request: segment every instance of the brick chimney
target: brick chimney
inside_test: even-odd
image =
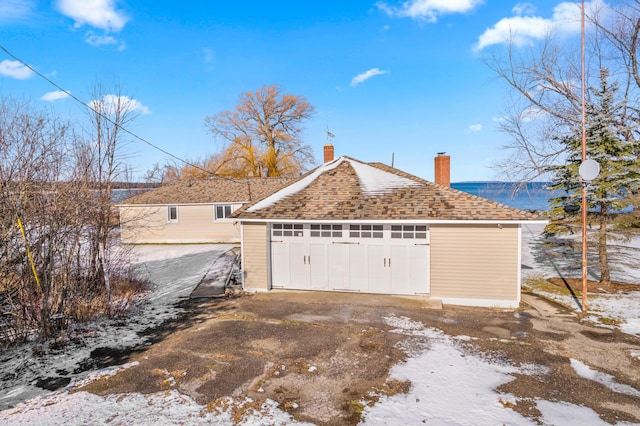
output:
[[[450,187],[450,156],[444,152],[440,152],[434,159],[435,183],[445,186]]]
[[[328,143],[324,146],[324,163],[326,163],[334,160],[334,148],[332,144]]]

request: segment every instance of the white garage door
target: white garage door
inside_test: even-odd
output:
[[[277,223],[271,225],[271,284],[273,288],[312,290],[351,291],[392,294],[429,294],[429,230],[427,225],[411,224],[394,225],[370,224],[299,224]]]

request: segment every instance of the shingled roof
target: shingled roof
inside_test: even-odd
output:
[[[534,213],[517,209],[486,199],[431,182],[379,163],[364,163],[349,157],[341,157],[319,167],[303,176],[295,182],[250,206],[246,206],[234,213],[232,217],[252,220],[373,220],[423,220],[446,221],[458,220],[489,221],[531,221],[544,220]]]
[[[297,180],[290,178],[213,178],[211,179],[186,180],[163,186],[153,190],[129,198],[120,203],[120,205],[155,205],[213,203],[254,202],[263,198]]]

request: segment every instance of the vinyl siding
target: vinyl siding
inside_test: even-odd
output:
[[[430,229],[431,233],[431,297],[441,299],[479,299],[487,301],[519,301],[519,276],[520,272],[519,257],[519,232],[518,225],[503,225],[501,229],[496,225],[432,225]]]
[[[230,221],[214,221],[214,207],[210,204],[202,205],[178,205],[178,220],[174,223],[168,223],[168,206],[120,206],[121,239],[124,244],[156,243],[197,243],[220,242],[240,242],[239,226]]]
[[[245,289],[262,290],[269,290],[268,267],[268,242],[267,225],[263,223],[243,223],[242,259],[243,271],[243,285]]]

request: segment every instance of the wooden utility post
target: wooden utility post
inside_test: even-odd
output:
[[[582,212],[582,312],[587,313],[587,294],[588,290],[587,271],[587,229],[586,225],[587,221],[587,195],[586,191],[587,183],[584,179],[581,179],[582,195],[582,202],[581,206]],[[582,162],[586,162],[586,120],[585,97],[585,19],[584,0],[582,0],[581,5],[581,87],[582,131]]]

